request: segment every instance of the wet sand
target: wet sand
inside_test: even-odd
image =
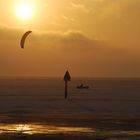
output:
[[[36,117],[29,115],[31,116],[22,116],[18,117],[12,116],[1,116],[0,131],[1,132],[0,139],[7,140],[14,140],[18,139],[33,140],[31,139],[38,140],[60,140],[58,139],[65,140],[139,140],[140,138],[140,119],[138,118],[114,118],[116,117],[111,118],[106,116],[106,118],[92,117],[85,116],[85,117],[76,116],[72,117],[56,116],[52,117],[40,116]]]
[[[82,81],[80,80],[71,82],[69,89],[69,93],[68,100],[64,100],[64,96],[63,81],[58,80],[36,79],[18,79],[12,80],[6,79],[8,80],[1,80],[0,85],[0,140],[14,140],[18,139],[31,140],[95,140],[140,140],[140,84],[140,80],[127,80],[111,80],[88,80],[86,85],[90,85],[90,90],[77,90],[75,87]]]

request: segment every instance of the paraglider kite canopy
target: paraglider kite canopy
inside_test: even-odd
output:
[[[24,47],[26,39],[31,32],[32,34],[32,31],[28,31],[24,33],[21,39],[20,44],[21,48],[24,49]]]

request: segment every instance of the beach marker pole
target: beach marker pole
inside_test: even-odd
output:
[[[68,81],[65,81],[65,99],[67,99],[67,91],[68,85]]]
[[[68,71],[67,70],[64,76],[65,86],[65,99],[67,99],[67,95],[68,91],[67,93],[68,89],[68,81],[71,81],[71,77]]]

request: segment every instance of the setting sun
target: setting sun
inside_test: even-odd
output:
[[[18,17],[23,20],[26,20],[32,18],[32,17],[34,14],[34,8],[32,4],[28,3],[19,3],[21,4],[17,4],[16,9],[16,13],[17,17]]]

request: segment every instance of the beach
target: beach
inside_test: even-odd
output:
[[[59,139],[67,139],[80,140],[89,139],[114,140],[135,140],[140,139],[140,94],[140,79],[134,79],[96,78],[76,78],[69,82],[68,91],[68,98],[66,101],[64,98],[64,83],[63,79],[57,78],[1,78],[0,83],[0,139],[10,139],[8,140],[17,139],[48,139],[52,140]],[[82,83],[89,86],[89,89],[77,89],[76,86]]]

